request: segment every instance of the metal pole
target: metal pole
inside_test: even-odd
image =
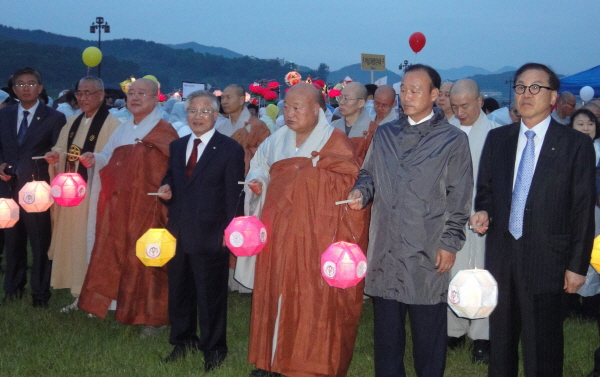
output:
[[[98,32],[99,36],[98,43],[98,48],[101,52],[101,38],[102,26],[100,25],[98,25]],[[98,63],[98,78],[101,78],[101,66],[102,62],[101,61],[99,65]]]
[[[374,84],[374,72],[375,71],[371,70],[371,84]]]

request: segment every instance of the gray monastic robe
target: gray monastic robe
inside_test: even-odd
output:
[[[442,110],[435,108],[433,118],[411,127],[405,114],[398,121],[383,125],[378,128],[354,188],[359,189],[363,196],[363,206],[373,202],[368,248],[369,262],[365,290],[366,294],[394,300],[408,304],[429,305],[445,302],[450,273],[438,274],[435,263],[438,248],[454,253],[461,249],[465,240],[464,227],[470,215],[473,186],[472,166],[467,135],[447,122]]]
[[[359,116],[351,128],[350,132],[347,136],[351,138],[354,137],[360,137],[364,136],[364,133],[368,131],[371,120],[368,110],[363,107]],[[345,133],[346,121],[344,115],[340,119],[336,120],[331,123],[332,126],[339,129]]]

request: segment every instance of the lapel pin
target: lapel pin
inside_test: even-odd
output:
[[[554,146],[552,149],[553,150],[555,150]]]
[[[216,149],[216,147],[213,147],[213,149]]]
[[[38,122],[40,119],[40,117],[37,117]]]

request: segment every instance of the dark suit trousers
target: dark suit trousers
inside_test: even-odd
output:
[[[447,335],[447,304],[443,303],[432,305],[409,305],[397,301],[374,297],[374,331],[375,377],[405,377],[404,356],[406,341],[405,325],[407,312],[409,312],[413,345],[414,367],[418,377],[443,377],[446,361]]]
[[[33,299],[46,300],[50,298],[50,289],[51,262],[48,258],[48,251],[51,240],[51,223],[49,211],[38,213],[28,213],[20,207],[20,218],[14,227],[5,229],[5,254],[6,266],[4,284],[5,293],[14,293],[24,289],[27,279],[26,273],[27,267],[27,239],[30,243],[32,252],[32,265],[30,282]]]
[[[171,325],[169,342],[174,345],[185,345],[203,350],[206,362],[224,359],[227,353],[226,336],[229,259],[229,252],[223,248],[219,252],[210,255],[202,254],[187,254],[182,251],[180,242],[178,242],[176,255],[168,262],[169,298],[168,306]],[[200,337],[196,335],[198,324],[200,328]]]
[[[518,344],[521,337],[525,376],[530,377],[536,376],[545,377],[562,376],[564,340],[563,331],[563,304],[564,292],[534,294],[526,290],[518,275],[516,262],[519,254],[528,251],[523,249],[521,240],[516,241],[512,239],[512,250],[506,250],[506,260],[499,275],[503,277],[499,282],[498,304],[490,318],[490,341],[491,349],[488,377],[506,377],[518,375]]]

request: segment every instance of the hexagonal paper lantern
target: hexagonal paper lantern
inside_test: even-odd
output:
[[[45,212],[54,202],[51,192],[50,186],[44,181],[32,181],[25,184],[19,192],[19,203],[24,210],[28,212]]]
[[[326,282],[331,286],[345,289],[356,285],[365,277],[367,269],[367,260],[361,248],[355,244],[342,241],[333,244],[321,255],[321,273]]]
[[[600,273],[600,234],[599,236],[595,238],[593,245],[593,246],[590,263],[596,271]]]
[[[53,180],[51,186],[51,193],[56,203],[61,206],[77,206],[85,197],[87,184],[83,178],[77,173],[64,173],[56,176]]]
[[[255,216],[242,216],[234,218],[225,230],[225,236],[226,244],[233,254],[239,257],[246,257],[258,254],[264,247],[267,241],[267,231],[263,223]]]
[[[158,228],[151,228],[136,242],[136,255],[144,265],[151,267],[161,267],[167,263],[175,254],[176,244],[176,240],[166,229]]]
[[[458,316],[470,319],[475,319],[488,317],[493,311],[497,304],[498,292],[497,283],[491,274],[486,270],[476,269],[459,271],[450,283],[448,291],[448,304]]]
[[[0,198],[0,229],[10,228],[14,226],[19,219],[19,207],[17,203],[13,199],[9,198]]]

